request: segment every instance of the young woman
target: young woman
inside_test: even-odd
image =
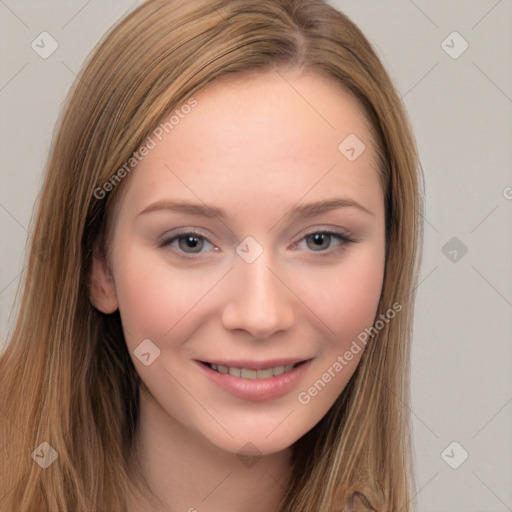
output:
[[[276,512],[412,511],[412,483],[409,422],[409,346],[421,231],[420,170],[414,141],[400,98],[367,39],[348,18],[322,1],[280,0],[149,0],[112,28],[88,61],[71,93],[52,148],[36,218],[20,308],[13,333],[0,362],[0,510],[21,512],[172,511]]]

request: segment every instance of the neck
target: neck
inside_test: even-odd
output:
[[[128,512],[145,512],[149,510],[156,512],[213,512],[221,510],[225,512],[279,512],[279,505],[287,487],[291,473],[290,448],[281,452],[263,456],[252,463],[213,444],[202,435],[177,422],[157,403],[144,386],[140,388],[140,414],[132,461],[135,457],[141,467],[135,479],[144,477],[158,501],[149,508],[138,490],[131,490],[128,497]]]

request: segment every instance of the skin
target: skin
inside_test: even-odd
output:
[[[373,324],[382,287],[385,258],[384,201],[370,129],[357,101],[336,82],[316,74],[289,71],[223,79],[194,95],[199,104],[157,145],[130,175],[117,205],[109,243],[111,252],[108,262],[99,253],[94,256],[91,301],[105,314],[120,309],[127,345],[141,379],[140,426],[137,441],[145,476],[167,511],[276,512],[290,474],[291,445],[318,423],[344,389],[362,355],[363,349],[305,406],[298,401],[298,392],[305,391],[345,353],[361,331]],[[217,386],[197,368],[196,360],[246,358],[254,361],[288,356],[314,360],[295,388],[282,398],[259,402],[237,398]],[[227,219],[210,218],[169,210],[138,214],[151,204],[163,199],[187,200],[226,210]],[[284,217],[293,207],[330,198],[343,198],[358,202],[365,210],[347,206],[293,221]],[[349,161],[337,147],[350,134],[356,134],[367,148],[355,161]],[[252,236],[264,251],[253,263],[246,263],[234,249],[248,236]],[[195,249],[186,244],[187,235],[159,248],[163,235],[175,235],[179,228],[192,228],[205,237]],[[146,367],[133,353],[146,338],[160,349],[160,355]],[[351,235],[353,243],[328,236],[316,246],[312,234],[328,230]],[[129,497],[130,512],[146,510],[136,495]],[[259,455],[254,465],[243,464],[240,455]]]

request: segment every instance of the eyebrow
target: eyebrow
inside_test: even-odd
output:
[[[294,207],[285,214],[284,219],[290,221],[294,221],[324,213],[335,209],[344,208],[355,208],[367,214],[374,216],[372,212],[356,201],[348,198],[331,198]],[[224,220],[228,218],[227,213],[221,208],[193,202],[164,199],[151,204],[137,214],[137,217],[143,214],[158,211],[169,210],[187,214],[209,217],[217,217]]]

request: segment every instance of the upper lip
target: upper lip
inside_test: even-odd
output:
[[[200,362],[211,364],[221,365],[227,367],[244,368],[248,369],[261,370],[281,366],[292,365],[310,360],[306,358],[289,358],[281,358],[269,360],[260,360],[258,361],[246,359],[239,359],[227,361],[228,360],[200,360]]]

